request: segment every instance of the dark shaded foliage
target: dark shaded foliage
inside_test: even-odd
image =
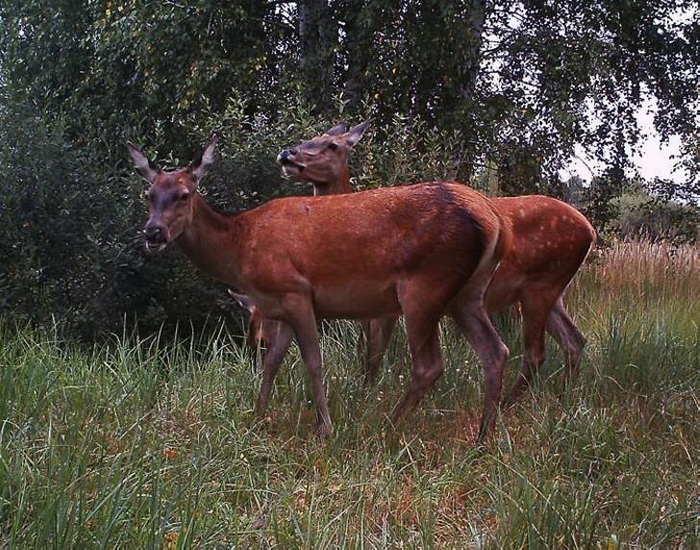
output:
[[[453,177],[498,194],[545,193],[577,201],[601,227],[613,226],[617,198],[628,185],[629,155],[641,135],[633,113],[650,92],[659,106],[655,124],[663,136],[680,135],[688,177],[686,182],[657,182],[654,192],[665,199],[697,197],[698,45],[697,1],[524,2],[355,0],[151,2],[71,0],[33,1],[0,3],[0,228],[0,312],[28,316],[42,323],[54,315],[65,319],[75,335],[91,336],[119,329],[124,317],[138,320],[145,331],[186,318],[196,323],[238,312],[225,297],[224,289],[196,273],[177,252],[146,256],[139,234],[145,218],[141,184],[127,160],[123,144],[129,139],[140,144],[163,166],[174,166],[193,158],[212,131],[222,136],[219,163],[202,190],[213,205],[224,210],[244,209],[276,196],[309,191],[282,179],[273,160],[280,149],[344,119],[356,122],[372,116],[372,129],[352,160],[358,188]],[[566,185],[557,174],[578,143],[605,167],[589,187]]]

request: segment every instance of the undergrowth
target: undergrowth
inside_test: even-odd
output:
[[[390,350],[377,386],[364,385],[357,349],[358,327],[351,321],[324,324],[322,346],[335,435],[323,443],[312,437],[314,412],[298,352],[293,349],[278,376],[267,419],[258,419],[251,412],[260,379],[238,337],[223,330],[165,340],[163,336],[114,335],[110,343],[88,349],[60,339],[56,330],[14,326],[6,319],[0,329],[0,548],[188,548],[192,547],[365,548],[691,548],[700,546],[700,428],[697,421],[700,410],[700,272],[697,249],[666,250],[621,244],[594,257],[570,290],[567,303],[589,340],[579,379],[567,390],[562,383],[561,357],[553,341],[548,341],[548,358],[532,389],[512,412],[500,419],[495,435],[483,451],[472,447],[482,399],[481,372],[470,349],[446,322],[441,334],[448,370],[415,413],[394,430],[386,419],[406,383],[409,362],[401,334]],[[507,383],[513,379],[519,362],[518,323],[508,319],[499,323],[511,349]]]

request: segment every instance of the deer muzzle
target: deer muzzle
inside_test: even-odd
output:
[[[301,173],[304,169],[304,165],[298,163],[293,160],[293,158],[297,153],[297,151],[293,149],[289,150],[284,150],[279,153],[277,157],[277,161],[282,167],[282,169],[285,175],[295,175]]]
[[[149,221],[144,228],[145,241],[147,250],[151,252],[162,250],[167,244],[167,233],[164,227],[158,224]]]

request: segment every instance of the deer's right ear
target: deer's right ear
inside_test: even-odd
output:
[[[229,289],[228,290],[228,294],[233,298],[243,307],[252,313],[252,312],[255,307],[253,300],[249,296],[242,294],[237,293]]]
[[[346,140],[346,144],[350,147],[354,147],[363,135],[371,120],[368,119],[363,122],[357,125],[348,131]]]
[[[205,176],[214,162],[214,153],[218,139],[217,135],[212,135],[200,157],[190,165],[190,169],[198,182]]]
[[[153,183],[158,173],[158,167],[151,162],[144,154],[144,153],[130,142],[127,142],[127,149],[136,167],[136,169],[140,176],[149,183]]]

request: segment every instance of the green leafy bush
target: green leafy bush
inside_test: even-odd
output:
[[[181,253],[172,249],[162,255],[148,255],[140,232],[148,216],[143,195],[144,186],[127,158],[123,138],[116,136],[106,143],[95,139],[70,139],[69,125],[63,116],[48,117],[28,107],[3,110],[0,116],[5,131],[0,133],[0,167],[6,176],[0,181],[1,203],[0,218],[5,237],[0,241],[0,312],[10,312],[42,324],[57,316],[72,335],[87,338],[119,331],[124,319],[137,322],[144,331],[156,331],[162,324],[172,327],[185,320],[199,327],[211,317],[223,317],[237,323],[237,308],[227,299],[223,286],[198,273]],[[157,132],[150,138],[131,134],[132,141],[145,146],[146,153],[164,168],[173,168],[190,161],[213,132],[221,136],[217,166],[199,189],[213,206],[224,211],[239,211],[279,196],[311,193],[308,187],[283,179],[275,160],[278,152],[337,124],[345,116],[343,99],[337,99],[335,119],[314,116],[312,106],[297,98],[273,124],[260,112],[252,112],[244,97],[233,91],[222,113],[210,108],[181,122],[184,143],[178,144],[178,150],[189,152],[187,157],[171,149],[172,136]],[[397,117],[387,126],[371,129],[352,160],[357,189],[453,177],[458,163],[459,135],[446,134],[420,120]]]

